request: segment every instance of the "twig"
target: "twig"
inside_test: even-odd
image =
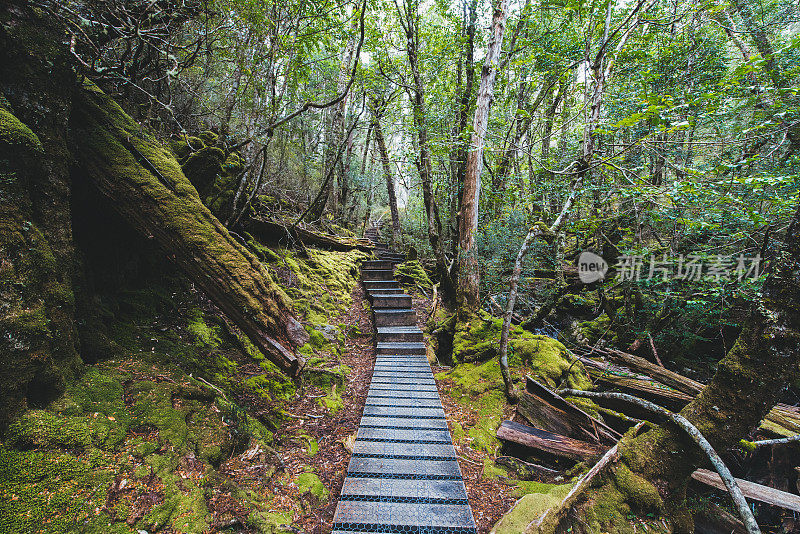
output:
[[[727,489],[742,520],[749,534],[760,534],[760,529],[745,498],[730,471],[708,441],[690,421],[681,415],[672,412],[656,404],[628,394],[605,392],[594,392],[571,389],[560,390],[559,394],[595,398],[623,400],[657,414],[673,422],[686,432],[708,457],[712,465],[720,476]]]

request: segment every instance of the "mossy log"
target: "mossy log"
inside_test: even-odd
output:
[[[305,331],[293,315],[291,301],[272,280],[257,258],[233,238],[219,220],[202,204],[196,190],[185,176],[170,151],[150,136],[109,97],[93,84],[86,82],[76,92],[71,120],[71,134],[75,157],[83,173],[109,200],[113,208],[136,230],[159,245],[164,252],[253,342],[273,362],[290,375],[297,375],[303,361],[294,354],[294,349],[306,340]]]
[[[243,229],[264,243],[280,243],[284,245],[291,245],[295,241],[300,241],[303,245],[332,250],[346,252],[356,249],[365,252],[372,252],[373,246],[367,239],[344,238],[316,232],[296,226],[286,225],[270,220],[255,218],[251,218],[240,223]]]

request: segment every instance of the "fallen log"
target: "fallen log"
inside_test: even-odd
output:
[[[496,465],[501,465],[510,469],[514,472],[518,480],[531,480],[545,482],[556,482],[564,479],[563,472],[533,463],[527,462],[511,456],[498,456],[495,460]]]
[[[510,442],[561,457],[576,461],[583,461],[595,458],[603,454],[609,448],[602,445],[589,443],[512,421],[504,421],[497,430],[497,437],[502,440]]]
[[[139,233],[154,242],[175,265],[211,299],[248,337],[268,358],[286,373],[295,376],[304,362],[294,354],[294,348],[306,342],[308,336],[293,314],[292,304],[255,256],[233,238],[226,228],[202,203],[197,193],[170,152],[149,135],[108,96],[90,82],[76,91],[71,119],[71,141],[79,169],[76,180],[86,176],[109,201],[109,205]]]
[[[744,496],[749,499],[754,500],[796,512],[800,512],[800,496],[752,482],[736,478],[736,482]],[[723,491],[728,491],[720,476],[715,472],[705,469],[698,469],[691,474],[693,480]]]
[[[619,433],[564,399],[550,389],[528,376],[526,380],[526,387],[517,406],[517,412],[531,423],[540,428],[570,437],[595,443],[604,443],[612,446],[621,436]]]
[[[606,349],[604,352],[611,360],[619,362],[633,370],[644,374],[670,387],[689,395],[693,396],[699,393],[704,386],[704,384],[652,363],[643,358],[617,350]]]
[[[280,243],[284,245],[291,245],[294,240],[309,246],[337,251],[348,251],[356,249],[366,252],[372,252],[374,247],[369,240],[354,238],[345,238],[317,232],[297,226],[285,225],[280,222],[257,218],[250,218],[239,223],[243,230],[249,233],[263,243]]]
[[[577,356],[593,375],[607,384],[615,385],[644,397],[648,397],[652,400],[666,404],[675,409],[680,409],[706,385],[657,366],[643,359],[623,352],[610,349],[595,348]],[[800,409],[779,402],[767,415],[760,428],[762,432],[783,437],[789,437],[800,432]],[[589,358],[589,353],[608,358],[624,364],[625,366]],[[670,393],[669,387],[673,387],[677,391]],[[653,376],[663,380],[658,382]],[[653,377],[646,374],[652,371]]]
[[[608,375],[589,373],[594,375],[600,382],[626,393],[630,393],[642,398],[655,402],[664,406],[673,411],[679,411],[692,400],[692,396],[686,394],[670,388],[652,380],[644,380],[636,378],[625,378],[612,375]]]

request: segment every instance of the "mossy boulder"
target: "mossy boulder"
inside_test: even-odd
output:
[[[36,182],[48,174],[42,165],[45,154],[39,137],[0,102],[0,332],[0,351],[3,355],[3,364],[0,368],[0,404],[4,407],[0,416],[0,431],[28,406],[43,406],[58,395],[69,381],[80,371],[80,361],[75,346],[74,298],[69,277],[64,276],[65,267],[57,259],[64,253],[53,248],[54,243],[48,235],[48,224],[38,218],[36,194],[43,187]]]
[[[525,531],[527,526],[549,509],[559,504],[572,487],[572,484],[552,485],[533,483],[539,486],[524,495],[493,527],[492,534],[518,534]]]
[[[184,173],[197,190],[202,200],[209,194],[217,178],[223,171],[222,165],[226,158],[224,151],[216,147],[208,146],[189,155],[181,166]]]
[[[508,357],[510,366],[528,365],[536,377],[551,387],[555,387],[560,384],[579,389],[587,389],[590,384],[586,371],[581,363],[577,362],[562,343],[548,336],[532,334],[518,326],[513,326],[509,335]],[[481,310],[467,321],[456,323],[453,341],[453,361],[457,363],[486,361],[497,357],[502,326],[502,319],[493,316]]]
[[[432,291],[433,284],[427,273],[418,261],[415,259],[398,264],[395,269],[395,277],[402,285],[428,293]]]

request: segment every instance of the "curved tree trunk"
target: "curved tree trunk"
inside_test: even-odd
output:
[[[197,193],[170,152],[149,136],[109,97],[93,85],[88,83],[76,91],[71,122],[73,151],[86,175],[109,200],[113,208],[140,233],[156,242],[168,256],[253,342],[273,362],[290,375],[296,375],[304,362],[292,350],[306,339],[305,331],[293,315],[291,301],[273,281],[258,260],[231,236],[223,225],[201,202]]]

